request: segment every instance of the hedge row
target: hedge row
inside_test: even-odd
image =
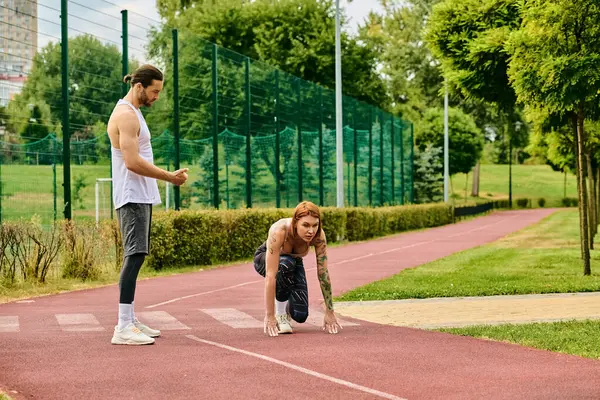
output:
[[[537,207],[544,208],[547,204],[547,200],[544,198],[531,199],[529,198],[517,198],[513,200],[513,208],[532,208]],[[563,207],[578,207],[578,198],[562,198],[559,205]],[[504,199],[500,200],[494,200],[494,209],[499,209],[510,208],[508,199]],[[559,206],[556,202],[556,199],[552,199],[555,201],[550,206]]]
[[[206,265],[250,258],[260,244],[266,240],[269,227],[279,219],[293,216],[293,209],[251,209],[247,210],[215,211],[174,211],[159,213],[153,216],[151,236],[151,253],[147,264],[157,270],[167,266]],[[452,222],[452,207],[443,204],[369,208],[321,208],[323,228],[329,243],[344,241],[358,241],[399,232],[448,224]]]

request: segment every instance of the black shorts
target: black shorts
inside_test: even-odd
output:
[[[149,254],[150,244],[150,232],[152,213],[152,204],[128,203],[116,210],[119,225],[121,233],[125,257],[135,254]]]

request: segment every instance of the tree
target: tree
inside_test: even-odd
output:
[[[50,132],[55,132],[56,126],[52,123],[51,108],[45,101],[38,99],[25,97],[18,93],[9,103],[6,109],[6,113],[7,129],[12,133],[18,134],[23,142],[28,143],[42,139]]]
[[[371,13],[364,26],[359,28],[359,39],[370,44],[375,49],[384,74],[388,92],[392,102],[392,111],[411,121],[418,121],[428,107],[435,107],[440,105],[443,79],[439,63],[433,56],[424,39],[424,31],[431,7],[438,0],[413,0],[407,1],[391,0],[379,0],[384,10],[383,14]]]
[[[160,15],[166,22],[160,31],[155,31],[150,47],[153,54],[160,54],[163,61],[171,57],[168,47],[172,27],[176,27],[187,35],[197,37],[232,51],[278,68],[287,73],[332,89],[335,87],[335,9],[332,0],[282,0],[278,1],[266,0],[247,1],[231,0],[202,0],[182,2],[178,0],[159,0],[157,4]],[[358,41],[343,33],[341,38],[344,87],[345,94],[384,108],[388,101],[383,83],[376,70],[375,53],[369,45]],[[194,55],[198,56],[197,48],[189,47]]]
[[[48,135],[49,131],[48,127],[43,123],[43,116],[40,107],[36,105],[30,104],[30,107],[28,107],[30,114],[28,122],[24,129],[20,133],[21,137],[25,138],[24,142],[34,142],[43,139]]]
[[[518,0],[447,0],[434,6],[426,37],[435,56],[441,61],[444,74],[450,85],[458,87],[464,96],[481,100],[496,105],[504,121],[504,131],[508,137],[509,150],[515,145],[516,127],[524,123],[520,119],[520,113],[516,105],[516,95],[508,80],[507,72],[509,59],[505,46],[511,32],[520,26],[521,18]],[[509,173],[509,202],[512,202],[512,179]],[[512,156],[509,154],[509,164],[512,164]]]
[[[597,114],[600,88],[600,72],[597,67],[600,57],[600,29],[597,22],[600,18],[600,10],[595,0],[532,0],[523,4],[523,21],[519,29],[512,33],[506,47],[507,54],[511,56],[509,75],[519,101],[551,114],[564,115],[572,119],[577,152],[578,189],[582,256],[584,267],[584,275],[591,275],[589,247],[588,200],[585,177],[585,167],[590,161],[590,155],[586,148],[587,138],[584,126],[586,116]]]
[[[512,30],[517,29],[521,21],[520,12],[517,0],[447,0],[434,6],[426,37],[434,54],[441,61],[445,76],[451,84],[461,89],[467,97],[473,97],[497,104],[504,112],[512,112],[516,100],[516,95],[508,80],[507,72],[509,57],[505,50],[505,44]]]
[[[441,147],[435,147],[431,144],[428,144],[421,149],[417,148],[415,152],[414,169],[414,201],[418,204],[434,202],[438,202],[443,200],[443,167],[441,159],[443,151]]]
[[[69,40],[70,121],[72,132],[83,132],[85,127],[92,126],[98,121],[107,121],[116,102],[121,96],[122,75],[121,66],[121,55],[117,46],[104,44],[97,39],[90,35],[80,35]],[[61,74],[61,44],[51,42],[42,49],[34,57],[32,69],[20,95],[14,100],[17,104],[24,104],[28,102],[38,105],[45,103],[50,107],[49,124],[56,124],[61,120],[64,103],[62,97]],[[130,68],[135,69],[135,63],[131,63]],[[90,131],[89,138],[94,135]]]
[[[450,174],[463,173],[469,173],[479,159],[483,148],[483,133],[476,125],[474,121],[470,116],[455,108],[450,108],[448,117],[449,129],[449,146],[452,150],[449,155]],[[416,131],[416,139],[415,144],[421,151],[425,151],[428,145],[439,148],[443,148],[444,134],[444,113],[443,109],[437,108],[433,108],[426,111],[422,124]]]

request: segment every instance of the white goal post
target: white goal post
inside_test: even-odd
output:
[[[109,183],[113,182],[111,178],[97,178],[95,185],[95,217],[97,225],[100,219],[100,213],[101,209],[105,209],[107,207],[100,207],[105,202],[107,197],[103,189],[104,186],[102,184],[107,182]],[[169,182],[165,182],[165,210],[169,210],[170,201],[170,197],[171,185]],[[110,192],[109,190],[108,199],[108,207],[112,207],[112,202],[110,196]]]

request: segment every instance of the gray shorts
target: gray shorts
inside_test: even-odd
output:
[[[142,253],[148,255],[150,246],[150,231],[152,212],[152,204],[128,203],[116,210],[119,225],[121,232],[125,257],[130,255]]]

